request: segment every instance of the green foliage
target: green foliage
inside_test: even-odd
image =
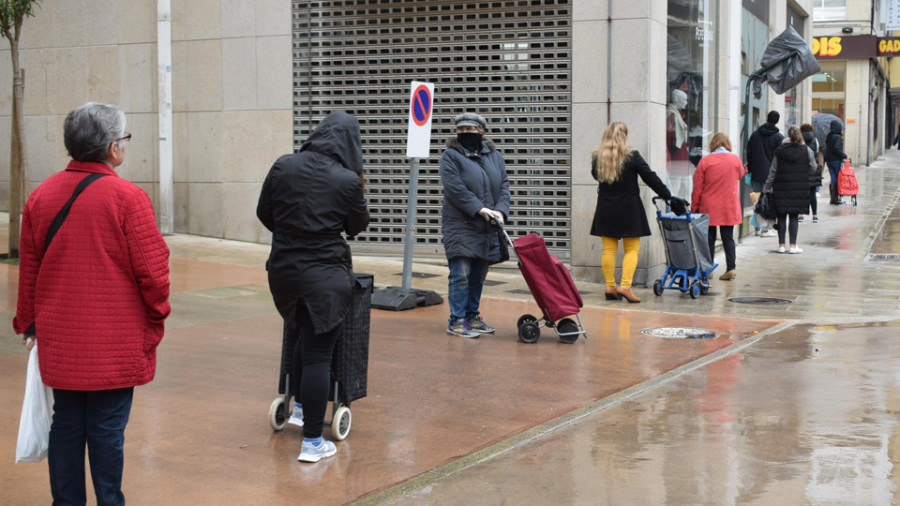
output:
[[[0,0],[0,29],[10,35],[13,31],[18,32],[25,17],[30,17],[34,15],[34,7],[40,5],[41,0]]]

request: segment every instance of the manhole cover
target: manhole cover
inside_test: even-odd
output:
[[[792,301],[785,299],[769,297],[735,297],[733,298],[727,299],[732,302],[744,304],[771,305],[784,305],[791,304]]]
[[[640,330],[643,334],[655,337],[683,339],[703,339],[715,337],[715,333],[709,330],[700,328],[668,327],[659,327]]]

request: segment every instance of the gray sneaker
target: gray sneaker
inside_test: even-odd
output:
[[[495,332],[495,328],[487,324],[483,321],[479,315],[476,315],[475,317],[468,320],[467,322],[471,330],[480,333],[491,333]]]
[[[298,457],[298,461],[313,463],[317,462],[323,458],[327,458],[336,454],[336,446],[330,441],[325,440],[318,446],[304,440],[301,446],[301,452]]]
[[[460,318],[452,321],[448,325],[446,332],[451,335],[456,335],[468,338],[479,338],[480,333],[472,329],[469,324],[465,319]]]
[[[299,406],[294,405],[292,410],[291,415],[287,423],[293,425],[300,427],[303,427],[304,424],[303,419],[303,412],[302,407],[297,407]]]

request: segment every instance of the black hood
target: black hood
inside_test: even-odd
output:
[[[338,160],[344,167],[357,173],[362,173],[363,167],[363,157],[361,145],[361,134],[358,120],[353,116],[343,111],[334,111],[321,121],[306,141],[302,144],[300,151],[312,151]]]
[[[758,130],[760,134],[765,137],[768,137],[773,135],[779,133],[778,127],[771,123],[767,122],[761,126]]]
[[[839,134],[843,131],[843,126],[841,122],[836,120],[833,120],[830,125],[830,132]]]

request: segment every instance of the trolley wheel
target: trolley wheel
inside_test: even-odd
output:
[[[286,412],[284,401],[284,397],[275,398],[270,405],[269,412],[269,422],[274,431],[280,431],[284,428],[288,418],[288,414]]]
[[[653,291],[656,296],[661,296],[664,290],[662,284],[661,280],[656,280],[654,283],[653,287]]]
[[[530,314],[526,314],[521,316],[518,320],[517,324],[517,328],[521,328],[525,323],[533,322],[537,322],[538,320],[536,317]]]
[[[696,299],[699,297],[700,293],[700,285],[695,283],[690,288],[690,295],[692,299]]]
[[[340,441],[346,438],[351,428],[352,420],[352,414],[350,408],[342,404],[334,413],[331,426],[334,439]]]
[[[567,344],[574,344],[578,339],[579,326],[575,321],[569,318],[565,318],[557,324],[557,331],[561,342]],[[563,334],[572,334],[570,335],[561,335]]]
[[[704,295],[708,294],[710,287],[708,278],[703,278],[701,283],[700,286],[700,295]]]
[[[534,343],[540,338],[540,328],[536,322],[532,321],[528,321],[519,325],[518,333],[519,339],[524,343]]]

